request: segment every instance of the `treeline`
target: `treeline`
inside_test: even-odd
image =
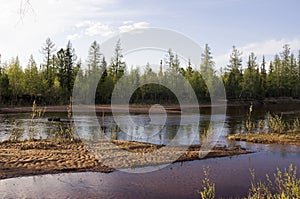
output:
[[[199,101],[209,101],[211,96],[217,97],[221,94],[222,82],[225,86],[227,99],[233,100],[254,99],[262,99],[272,97],[287,97],[300,98],[300,50],[297,59],[288,45],[284,45],[281,53],[277,54],[271,62],[267,64],[263,56],[262,63],[258,63],[257,58],[254,53],[250,54],[243,68],[242,53],[234,46],[229,59],[229,63],[224,70],[216,71],[215,63],[212,56],[210,47],[206,45],[204,51],[201,55],[201,65],[193,67],[190,60],[186,65],[181,64],[178,55],[170,49],[160,64],[159,72],[155,72],[148,63],[143,71],[138,68],[129,70],[123,59],[120,39],[116,44],[113,58],[108,63],[101,51],[99,44],[95,41],[90,46],[87,59],[83,62],[77,57],[70,41],[67,43],[66,47],[57,50],[54,43],[48,38],[41,48],[44,58],[43,63],[37,64],[32,55],[24,69],[20,64],[18,57],[14,58],[0,65],[0,105],[30,105],[34,99],[40,104],[47,105],[67,104],[72,93],[73,85],[80,89],[81,103],[85,103],[85,99],[95,90],[95,104],[107,104],[111,102],[112,93],[117,82],[122,80],[122,84],[138,87],[130,98],[130,103],[167,103],[171,104],[178,103],[177,97],[171,90],[158,84],[175,82],[174,74],[181,74],[190,83]],[[89,82],[97,74],[103,74],[97,79],[98,85],[93,89],[93,82]],[[158,82],[154,83],[143,85],[148,82]]]

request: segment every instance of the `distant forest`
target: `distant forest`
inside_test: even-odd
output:
[[[100,71],[103,75],[99,80],[98,86],[96,90],[95,104],[106,104],[110,103],[114,86],[122,76],[127,77],[132,80],[129,84],[135,84],[139,85],[149,78],[155,81],[160,82],[170,74],[175,73],[183,75],[189,82],[194,90],[199,101],[209,101],[211,96],[218,94],[208,92],[208,86],[214,88],[220,86],[220,80],[224,83],[228,100],[259,100],[272,97],[287,97],[300,98],[300,50],[297,58],[291,51],[289,45],[284,45],[282,52],[276,54],[271,62],[266,63],[264,56],[262,59],[262,63],[258,63],[256,55],[252,52],[249,56],[243,68],[242,65],[242,53],[234,46],[232,52],[229,58],[229,64],[221,70],[217,72],[214,60],[212,56],[210,47],[205,45],[204,51],[201,55],[201,64],[193,68],[190,61],[185,65],[181,64],[177,54],[170,49],[169,50],[160,64],[160,71],[154,72],[148,63],[144,71],[140,71],[138,68],[129,70],[123,59],[121,44],[120,39],[116,44],[113,58],[107,61],[100,50],[100,46],[95,40],[91,45],[88,51],[88,56],[84,63],[77,57],[70,41],[67,43],[66,47],[57,50],[54,43],[48,38],[42,46],[41,51],[44,56],[43,63],[36,63],[32,55],[30,58],[26,67],[21,67],[18,57],[13,58],[9,61],[5,62],[0,65],[0,106],[17,105],[31,105],[33,100],[42,105],[51,105],[68,104],[71,95],[76,76],[78,75],[78,81],[85,81],[93,74]],[[164,103],[173,104],[178,102],[176,98],[172,92],[164,87],[154,84],[143,86],[136,90],[131,99],[131,103],[141,104],[148,103]],[[83,68],[83,63],[87,66]]]

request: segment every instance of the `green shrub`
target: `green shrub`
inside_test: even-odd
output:
[[[202,181],[203,184],[202,191],[198,191],[202,199],[211,199],[215,198],[215,184],[210,181],[209,176],[209,168],[207,167],[208,168],[203,168],[204,177]]]
[[[254,170],[250,171],[252,176],[251,185],[248,195],[245,199],[300,199],[300,178],[297,178],[297,168],[291,164],[288,169],[285,169],[283,173],[280,169],[277,169],[277,174],[275,172],[273,182],[268,174],[267,176],[266,174],[267,182],[257,181],[255,179],[255,175]],[[198,191],[202,199],[211,199],[215,198],[215,184],[209,180],[209,174],[208,169],[203,169],[204,175],[202,191]]]

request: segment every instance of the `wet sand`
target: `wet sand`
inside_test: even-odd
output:
[[[229,140],[242,141],[250,142],[254,143],[269,144],[276,144],[293,145],[300,146],[300,133],[294,134],[286,134],[268,133],[247,133],[243,134],[239,134],[231,135],[227,137]]]
[[[0,143],[0,179],[32,175],[49,174],[68,172],[83,172],[90,171],[107,173],[115,170],[108,167],[101,163],[87,148],[80,140],[70,141],[60,141],[40,140],[38,141],[30,141],[11,143],[13,142],[4,142]],[[128,141],[111,141],[121,149],[131,152],[130,154],[134,155],[140,153],[148,153],[157,150],[164,145],[158,145]],[[226,147],[215,147],[203,159],[209,158],[231,156],[250,153],[250,152],[240,148],[227,149]],[[199,156],[200,145],[194,145],[184,152],[175,149],[172,153],[176,153],[177,152],[183,154],[177,161],[188,161],[200,159]],[[126,168],[128,165],[125,160],[129,161],[127,156],[124,160],[119,162],[119,168]],[[156,165],[165,163],[166,159],[162,158],[148,164]],[[115,153],[114,156],[122,156],[122,153]]]

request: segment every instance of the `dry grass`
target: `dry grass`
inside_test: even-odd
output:
[[[282,144],[295,145],[300,146],[300,134],[287,134],[267,133],[246,133],[244,134],[238,134],[230,135],[226,138],[230,139],[228,140],[243,141],[255,143],[268,144]]]

